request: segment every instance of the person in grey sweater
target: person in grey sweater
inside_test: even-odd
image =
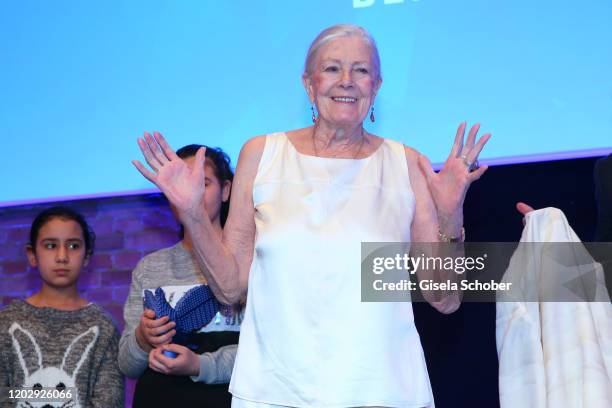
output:
[[[172,247],[162,249],[146,256],[138,264],[132,273],[132,282],[124,310],[125,327],[119,345],[119,367],[127,377],[138,378],[132,407],[160,407],[176,404],[183,406],[229,406],[231,397],[227,390],[233,367],[242,315],[239,307],[224,307],[210,323],[189,337],[190,347],[172,343],[175,323],[164,317],[157,319],[153,310],[143,309],[143,291],[163,287],[167,294],[177,288],[206,283],[204,276],[193,256],[189,236],[184,238]],[[220,235],[228,210],[231,185],[233,177],[228,156],[219,149],[207,148],[206,153],[205,171],[207,192],[203,204]],[[177,152],[187,163],[192,163],[200,145],[187,145]],[[177,354],[174,359],[163,354],[166,349]]]
[[[118,332],[109,316],[97,306],[80,297],[77,290],[78,277],[92,255],[95,237],[83,217],[67,207],[52,207],[40,213],[35,219],[31,228],[27,254],[30,265],[38,269],[42,279],[41,290],[24,300],[17,300],[0,310],[0,387],[8,393],[0,396],[0,407],[26,406],[69,407],[73,408],[88,407],[112,408],[124,406],[124,382],[117,363]],[[40,394],[37,399],[31,391],[42,390],[56,392],[44,404]],[[18,402],[18,398],[24,396],[28,399]]]
[[[144,289],[154,289],[161,286],[166,287],[190,285],[204,282],[196,263],[182,241],[173,246],[155,252],[143,258],[132,272],[132,281],[128,298],[124,306],[125,327],[119,343],[119,367],[124,374],[131,378],[139,378],[149,366],[149,353],[156,348],[168,344],[175,332],[172,328],[175,323],[168,323],[167,317],[155,320],[151,310],[143,310],[142,294]],[[178,366],[168,370],[168,374],[189,375],[195,381],[201,381],[209,384],[228,383],[231,376],[237,344],[231,344],[220,348],[212,353],[208,352],[195,356],[197,363],[190,366],[193,353],[178,345],[172,345],[171,351],[179,352]],[[209,324],[209,333],[215,331],[228,331],[238,333],[239,327],[239,316],[233,316],[229,322],[224,318],[217,318]],[[146,330],[157,331],[160,335],[141,334],[137,332]],[[142,326],[157,325],[148,330]],[[185,367],[182,366],[183,360],[189,360],[184,363]]]

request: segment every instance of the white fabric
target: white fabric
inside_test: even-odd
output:
[[[262,403],[254,402],[234,397],[233,396],[231,406],[233,408],[286,408],[285,406],[277,405]]]
[[[234,397],[233,396],[231,406],[233,408],[287,408],[286,406],[274,405],[270,404],[260,403],[250,401]],[[385,407],[353,407],[356,408],[387,408]]]
[[[362,241],[408,242],[415,203],[409,180],[404,148],[401,144],[387,140],[369,157],[355,160],[313,157],[299,153],[284,133],[268,135],[254,185],[253,194],[257,235],[252,266],[250,271],[247,304],[230,391],[236,397],[249,401],[285,406],[308,407],[390,406],[395,407],[421,407],[433,405],[433,399],[421,344],[414,323],[411,303],[361,303],[360,298],[360,245]]]
[[[527,407],[534,408],[612,408],[612,309],[600,265],[596,264],[596,302],[542,302],[508,301],[502,295],[497,304],[496,338],[499,361],[499,383],[501,408]],[[524,299],[533,299],[543,287],[555,287],[549,281],[553,276],[545,276],[547,271],[558,274],[557,278],[565,282],[571,279],[571,273],[578,277],[582,271],[569,268],[551,268],[542,250],[532,251],[516,251],[506,272],[505,279],[522,285]],[[526,225],[520,242],[580,242],[561,211],[553,208],[547,208],[530,213],[526,218]],[[582,250],[579,244],[575,252],[567,251],[564,256],[575,257]],[[535,248],[547,248],[543,246],[529,244]]]

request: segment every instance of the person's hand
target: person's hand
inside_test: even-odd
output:
[[[516,208],[523,216],[522,222],[524,226],[525,224],[525,217],[531,212],[535,211],[535,209],[527,204],[522,202],[517,202],[516,204]]]
[[[470,184],[480,178],[489,167],[485,165],[478,167],[477,162],[478,156],[491,136],[488,132],[476,142],[476,138],[480,125],[476,123],[470,130],[464,145],[464,138],[466,123],[464,122],[459,125],[451,151],[439,173],[435,173],[428,158],[422,154],[419,158],[419,164],[427,179],[429,188],[440,218],[451,217],[462,209],[463,203]]]
[[[154,348],[159,347],[170,342],[176,333],[174,329],[176,323],[169,320],[168,315],[155,320],[155,312],[149,309],[145,309],[141,316],[141,319],[139,325],[136,329],[136,338],[140,346],[147,352]]]
[[[153,370],[167,375],[198,376],[200,371],[200,361],[198,355],[186,347],[176,344],[168,344],[152,350],[149,354],[149,367]],[[171,351],[178,354],[175,358],[166,357],[162,352],[166,350]]]
[[[516,205],[516,209],[524,216],[533,211],[535,211],[535,209],[527,204],[522,202],[518,202]]]
[[[157,186],[178,210],[180,214],[184,213],[199,217],[201,210],[205,187],[204,161],[205,157],[205,148],[200,148],[196,154],[194,164],[191,168],[173,151],[164,138],[159,132],[154,132],[153,137],[145,131],[144,138],[138,138],[138,145],[152,171],[148,169],[138,160],[131,161],[142,175]]]

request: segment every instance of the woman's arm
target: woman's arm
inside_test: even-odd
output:
[[[473,126],[464,145],[465,122],[458,128],[452,149],[443,167],[438,174],[434,172],[428,159],[413,149],[405,147],[411,185],[415,195],[416,205],[411,231],[412,241],[419,243],[439,243],[441,234],[451,237],[461,237],[463,222],[463,203],[470,184],[482,176],[488,167],[484,166],[471,172],[465,161],[473,163],[489,138],[488,133],[475,142],[479,126]],[[430,304],[442,313],[451,313],[459,307],[461,300],[461,291],[448,292],[442,299],[434,293],[424,292],[423,294]],[[456,257],[464,255],[457,245],[426,245],[419,245],[419,249],[426,251],[428,256]],[[419,280],[426,279],[458,281],[457,274],[451,271],[420,270],[416,272]]]
[[[406,147],[405,151],[409,169],[410,181],[415,197],[415,212],[411,228],[411,251],[414,256],[418,256],[422,253],[429,257],[443,256],[439,250],[439,246],[435,244],[431,245],[428,243],[437,243],[439,239],[438,234],[440,227],[435,204],[431,196],[423,171],[418,164],[420,155],[416,150]],[[451,314],[459,308],[461,301],[461,293],[454,291],[446,293],[422,291],[423,297],[438,311],[445,314]],[[448,279],[454,281],[458,278],[454,272],[443,277],[439,275],[440,271],[428,270],[420,267],[416,272],[418,281],[427,280],[441,281]],[[462,223],[462,217],[454,221],[460,226],[454,230],[460,231]]]
[[[232,190],[232,197],[228,219],[223,232],[223,239],[219,238],[210,221],[203,205],[205,148],[200,149],[196,155],[194,165],[191,170],[172,150],[161,134],[155,132],[155,138],[145,132],[145,139],[139,139],[139,145],[152,172],[137,161],[133,162],[140,172],[149,180],[157,185],[176,208],[181,221],[192,240],[194,253],[209,284],[218,300],[224,303],[233,304],[239,301],[246,293],[249,271],[253,253],[255,234],[254,207],[252,195],[253,185],[265,143],[265,136],[258,136],[248,141],[242,148],[238,162]]]

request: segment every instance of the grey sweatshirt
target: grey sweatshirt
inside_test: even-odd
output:
[[[93,303],[72,312],[46,307],[41,308],[33,306],[22,300],[18,300],[0,310],[0,387],[21,388],[32,388],[35,384],[59,389],[63,387],[75,389],[72,407],[90,407],[111,408],[124,406],[124,382],[117,363],[117,351],[119,335],[109,316]],[[13,407],[15,403],[4,400],[1,407]]]
[[[148,355],[136,341],[135,330],[139,323],[143,310],[143,301],[142,297],[143,289],[154,289],[161,286],[204,284],[205,280],[192,254],[186,250],[180,242],[173,246],[157,251],[146,256],[140,261],[132,273],[132,280],[129,294],[124,307],[124,313],[125,327],[119,343],[119,365],[122,372],[127,376],[133,378],[140,377],[148,365]],[[212,353],[204,353],[200,355],[200,376],[190,377],[195,381],[202,381],[210,384],[219,383],[228,383],[231,377],[237,346],[231,345],[222,348]]]

